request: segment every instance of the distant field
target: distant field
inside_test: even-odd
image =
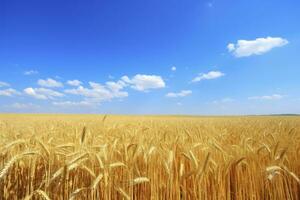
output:
[[[132,199],[252,199],[299,199],[300,189],[300,117],[293,116],[247,117],[206,117],[152,116],[114,116],[92,115],[9,115],[1,114],[0,119],[0,199]]]

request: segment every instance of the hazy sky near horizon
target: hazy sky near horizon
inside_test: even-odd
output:
[[[61,113],[101,113],[124,114],[189,114],[210,115],[300,113],[300,61],[299,57],[300,47],[300,2],[295,0],[255,0],[249,1],[227,0],[163,0],[128,1],[104,0],[28,0],[24,1],[10,0],[0,0],[0,112]]]

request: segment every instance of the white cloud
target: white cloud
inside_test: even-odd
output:
[[[285,96],[278,94],[274,94],[272,95],[256,96],[250,97],[247,99],[254,100],[278,100],[283,98]]]
[[[82,106],[91,106],[95,105],[94,103],[87,101],[81,101],[77,102],[71,101],[63,101],[61,102],[53,102],[52,104],[56,106],[67,107]]]
[[[236,101],[232,98],[227,98],[229,97],[218,100],[213,101],[214,104],[227,103],[233,102]]]
[[[128,85],[124,82],[119,80],[120,81],[116,82],[110,81],[106,82],[106,87],[115,92],[121,90]]]
[[[131,81],[128,76],[124,75],[126,76],[121,77],[121,80],[127,83],[130,83]]]
[[[40,106],[29,103],[28,104],[20,103],[15,103],[10,106],[11,107],[17,109],[33,109],[40,108]]]
[[[37,99],[41,99],[43,100],[50,99],[54,99],[56,97],[61,97],[65,95],[61,93],[50,89],[42,88],[33,88],[29,87],[24,89],[24,93],[28,95]]]
[[[177,93],[175,93],[171,92],[166,94],[166,97],[174,98],[179,97],[184,97],[189,95],[193,93],[192,92],[191,90],[183,90]]]
[[[211,71],[207,73],[201,73],[191,81],[194,82],[198,82],[202,80],[207,80],[219,78],[225,75],[225,74],[219,71]]]
[[[150,89],[156,89],[163,88],[165,87],[165,83],[163,79],[159,76],[155,75],[147,75],[137,74],[131,79],[128,78],[128,76],[124,76],[120,79],[126,83],[131,85],[131,89],[132,88],[139,91],[146,91]]]
[[[126,84],[122,81],[115,82],[109,81],[111,82],[108,82],[104,85],[97,83],[93,82],[89,82],[90,88],[86,88],[82,86],[77,87],[79,88],[65,90],[65,93],[82,96],[86,98],[89,101],[97,102],[101,102],[110,100],[114,98],[120,98],[127,97],[128,93],[122,90],[125,86]]]
[[[176,71],[177,68],[174,66],[172,67],[171,68],[172,71]]]
[[[16,95],[20,95],[20,91],[19,93],[17,90],[10,88],[4,90],[0,90],[0,96],[6,96],[10,97]]]
[[[77,80],[68,80],[67,83],[68,85],[73,86],[79,86],[83,83],[81,81]]]
[[[122,76],[121,80],[115,81],[109,81],[104,84],[93,82],[89,82],[89,87],[78,86],[77,88],[64,90],[65,93],[76,95],[84,97],[84,101],[80,102],[65,102],[66,105],[75,105],[79,103],[81,104],[85,102],[96,104],[94,103],[100,103],[105,101],[109,101],[113,99],[119,99],[124,98],[128,96],[128,92],[124,91],[127,86],[140,91],[145,91],[149,89],[161,88],[165,86],[164,82],[160,76],[150,75],[141,75],[137,74],[131,79],[127,76]]]
[[[11,85],[5,82],[0,81],[0,87],[9,87]]]
[[[110,79],[114,79],[114,76],[110,75],[107,77]]]
[[[42,86],[43,87],[63,87],[63,84],[62,83],[50,78],[49,78],[45,80],[41,79],[38,80],[38,85]]]
[[[245,57],[253,55],[260,55],[265,53],[276,47],[280,47],[285,45],[288,44],[288,40],[278,37],[268,37],[264,38],[258,38],[254,40],[238,40],[236,44],[231,43],[227,45],[228,52],[232,52],[234,56],[239,57]]]
[[[234,50],[235,50],[235,45],[233,43],[229,43],[227,46],[228,51],[230,52]]]
[[[38,74],[38,71],[34,70],[27,70],[29,71],[25,71],[24,74],[25,75],[31,75]]]

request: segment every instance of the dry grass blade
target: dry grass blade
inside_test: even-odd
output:
[[[86,136],[86,131],[87,133],[85,125],[82,131],[81,137],[80,144],[83,144],[85,140]]]
[[[285,172],[289,175],[299,184],[300,184],[300,180],[298,176],[294,173],[290,171],[287,167],[283,166],[285,167],[275,166],[270,166],[266,168],[266,170],[268,173],[275,174],[277,172]]]
[[[299,185],[300,183],[300,179],[299,178],[295,173],[288,171],[288,172],[294,179]]]
[[[282,160],[282,159],[286,153],[287,152],[287,148],[285,148],[285,149],[281,151],[280,155],[275,158],[275,160]]]
[[[40,145],[47,155],[49,157],[50,156],[50,152],[43,142],[41,140],[37,140]]]
[[[73,192],[72,193],[70,196],[69,200],[74,200],[78,194],[85,190],[89,189],[85,187],[83,188],[79,188],[77,189]]]
[[[88,153],[84,153],[76,157],[70,161],[69,160],[68,165],[70,165],[74,163],[78,162],[83,159],[85,159],[88,155]]]
[[[70,147],[74,148],[75,146],[75,144],[73,143],[66,143],[64,144],[55,146],[55,148],[69,148]]]
[[[133,181],[133,185],[145,183],[150,182],[150,180],[146,177],[137,177],[139,178],[135,178]]]
[[[1,150],[3,151],[7,151],[14,146],[19,144],[23,144],[27,142],[26,141],[22,139],[17,139],[19,140],[16,140],[4,146],[5,147]]]
[[[168,158],[168,163],[170,166],[173,162],[174,158],[174,153],[171,149],[171,151],[169,151]]]
[[[279,145],[279,141],[278,141],[275,146],[274,148],[273,157],[275,158]]]
[[[95,179],[92,184],[91,187],[92,189],[96,189],[97,186],[102,179],[104,175],[101,173],[95,178]]]
[[[279,171],[283,170],[281,167],[277,166],[270,166],[266,168],[267,173],[268,172]]]
[[[200,177],[200,179],[203,175],[206,169],[209,162],[210,154],[209,152],[208,152],[203,165],[202,168],[198,173],[197,177]]]
[[[120,162],[116,162],[111,164],[110,163],[109,168],[114,169],[112,168],[122,167],[126,167],[126,165],[124,163]]]
[[[225,154],[227,153],[223,150],[223,149],[217,142],[213,141],[212,144],[216,149]]]
[[[246,159],[246,157],[243,157],[241,158],[234,162],[236,163],[233,163],[237,166],[238,165]]]
[[[96,176],[94,172],[89,168],[87,166],[83,165],[82,167],[81,165],[81,169],[82,169],[88,173],[92,178],[95,178]]]
[[[107,114],[106,116],[105,114],[102,120],[102,123],[104,123],[107,118]]]
[[[51,200],[50,198],[45,191],[38,189],[39,190],[35,190],[32,194],[28,195],[23,199],[25,200],[29,200],[33,198],[34,196],[38,196],[39,198],[37,199],[47,200]]]
[[[97,153],[96,158],[99,164],[100,169],[104,169],[104,164],[100,156],[99,156]]]
[[[198,169],[198,161],[193,152],[190,150],[189,153],[194,165],[194,168],[195,170]]]
[[[151,149],[150,147],[148,154],[148,158],[151,154],[152,156],[152,153],[155,151],[156,147],[152,146],[151,145]]]
[[[181,163],[180,165],[179,174],[180,178],[183,176],[184,172],[184,163]]]
[[[294,173],[290,171],[287,167],[284,166],[283,168],[295,181],[299,184],[300,184],[300,180],[298,176]]]
[[[80,164],[81,163],[87,160],[87,158],[83,159],[82,159],[78,161],[77,161],[74,163],[70,165],[66,165],[63,167],[62,167],[55,172],[50,180],[50,183],[60,176],[61,176],[61,175],[64,171],[64,167],[67,166],[67,170],[70,171],[78,167]]]
[[[38,153],[36,152],[26,152],[15,156],[8,161],[4,166],[4,167],[0,172],[0,179],[4,178],[5,176],[5,174],[6,176],[8,172],[10,167],[12,167],[15,162],[21,159],[26,156],[34,155],[38,155]]]
[[[120,187],[117,187],[115,188],[123,197],[124,198],[127,200],[130,200],[131,199],[129,195]]]
[[[50,200],[49,196],[46,194],[47,193],[41,190],[36,190],[35,193],[36,194],[42,199],[45,200]]]

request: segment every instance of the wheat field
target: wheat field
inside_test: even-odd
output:
[[[299,199],[300,189],[300,117],[203,117],[181,116],[131,116],[77,115],[31,115],[1,114],[0,122],[0,199],[102,199],[154,199]]]

